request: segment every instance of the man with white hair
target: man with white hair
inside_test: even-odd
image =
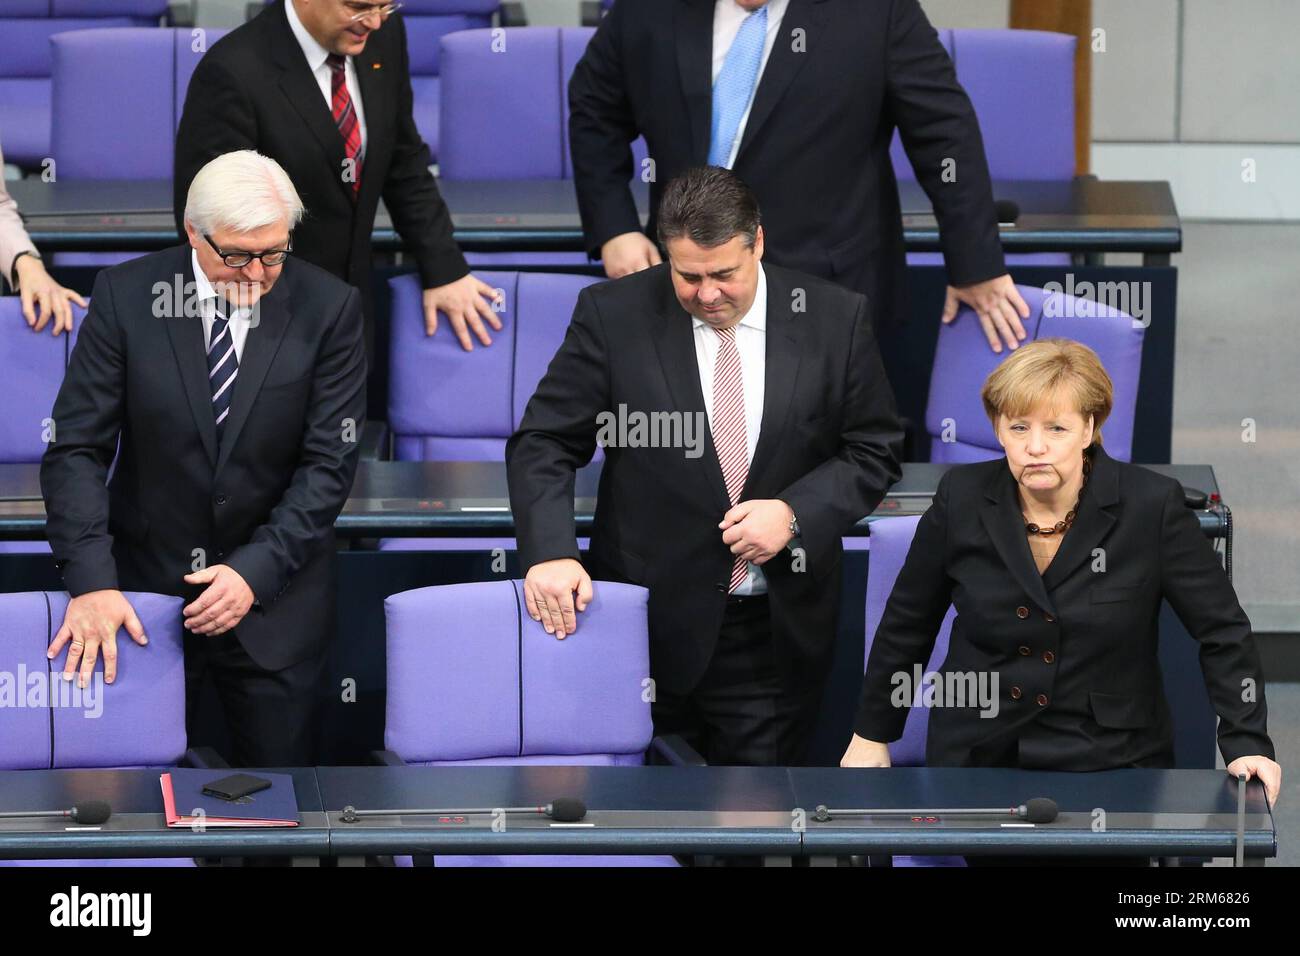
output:
[[[333,625],[333,524],[352,486],[365,407],[366,373],[359,292],[341,280],[291,256],[293,229],[304,213],[298,193],[280,165],[253,151],[237,151],[214,158],[197,173],[188,191],[185,220],[188,243],[101,271],[53,411],[54,435],[40,466],[50,545],[72,599],[48,656],[69,650],[60,670],[85,685],[102,657],[107,684],[116,676],[119,626],[142,646],[148,638],[122,590],[182,595],[191,743],[197,683],[211,673],[233,738],[229,758],[239,766],[311,765],[314,761],[314,699]]]

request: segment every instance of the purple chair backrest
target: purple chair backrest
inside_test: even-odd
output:
[[[520,421],[525,406],[566,332],[579,291],[598,280],[589,276],[537,273],[479,272],[481,279],[504,291],[503,330],[493,333],[494,345],[465,354],[441,318],[439,332],[432,339],[424,334],[420,284],[414,273],[389,280],[392,293],[390,358],[389,425],[395,437],[395,456],[401,460],[503,460],[505,442]]]
[[[70,597],[64,592],[21,592],[0,594],[0,620],[5,621],[5,635],[0,641],[0,769],[47,769],[173,765],[185,752],[185,689],[182,644],[182,598],[163,595],[127,592],[126,596],[142,622],[150,643],[137,647],[124,631],[119,631],[117,677],[112,686],[102,683],[102,661],[96,665],[96,679],[83,692],[59,676],[68,650],[49,662],[45,652],[62,625]]]
[[[32,333],[22,316],[20,299],[16,296],[0,297],[0,368],[5,370],[0,379],[0,405],[7,410],[0,418],[0,463],[38,462],[46,449],[48,440],[58,436],[50,431],[53,405],[65,371],[70,349],[68,335],[53,337],[47,329],[41,334]],[[86,311],[73,305],[74,328],[79,327]]]
[[[955,66],[958,79],[972,101],[978,119],[992,178],[1003,180],[1070,180],[1075,174],[1074,37],[1063,34],[1025,30],[989,30],[961,29],[937,31]],[[896,132],[890,150],[897,178],[911,180],[917,179]]]
[[[439,174],[447,180],[571,179],[573,174],[568,142],[568,81],[595,28],[520,27],[516,28],[467,30],[442,37]],[[633,143],[634,175],[639,175],[647,152],[643,139]]]
[[[866,593],[866,612],[864,668],[894,583],[905,562],[920,516],[901,516],[880,519],[872,522],[870,528],[870,555]],[[900,766],[923,766],[925,762],[925,748],[929,713],[926,707],[914,706],[909,713],[903,735],[899,740],[890,744],[891,763]],[[932,654],[925,668],[926,672],[936,671],[947,655],[951,627],[956,611],[950,608],[940,627]]]
[[[980,401],[980,391],[986,378],[1008,355],[991,352],[974,312],[963,306],[954,322],[940,328],[932,372],[926,415],[927,432],[931,435],[931,462],[962,463],[995,459],[1004,455]],[[1095,350],[1115,385],[1112,413],[1102,429],[1107,453],[1119,460],[1130,461],[1145,326],[1126,313],[1093,300],[1019,284],[1018,289],[1032,311],[1026,323],[1027,341],[1052,337],[1076,340]]]
[[[50,148],[60,177],[67,179],[170,179],[173,172],[174,140],[190,79],[200,58],[226,31],[216,30],[121,28],[66,32],[53,37],[53,122]],[[103,103],[132,103],[131,109],[109,110]],[[96,143],[96,149],[86,149],[86,142]]]
[[[559,642],[526,614],[522,582],[516,580],[426,587],[393,595],[385,600],[387,636],[387,689],[385,746],[415,765],[459,762],[640,763],[653,734],[649,706],[643,696],[649,670],[646,589],[630,585],[595,581],[593,602],[579,615],[578,632]]]

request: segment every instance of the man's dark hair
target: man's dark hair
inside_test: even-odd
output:
[[[668,240],[686,237],[703,248],[712,248],[725,244],[737,235],[742,235],[748,248],[754,246],[761,219],[757,201],[751,189],[738,177],[727,169],[713,166],[691,168],[671,181],[665,187],[659,206],[657,231],[660,244],[666,247]]]

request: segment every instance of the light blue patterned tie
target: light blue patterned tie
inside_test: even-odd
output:
[[[748,106],[759,76],[767,29],[767,5],[765,4],[744,20],[728,52],[713,88],[711,137],[708,164],[727,167],[741,120]]]

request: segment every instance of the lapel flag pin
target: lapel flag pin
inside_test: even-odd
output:
[[[372,70],[381,70],[381,64],[377,62],[372,63]]]

